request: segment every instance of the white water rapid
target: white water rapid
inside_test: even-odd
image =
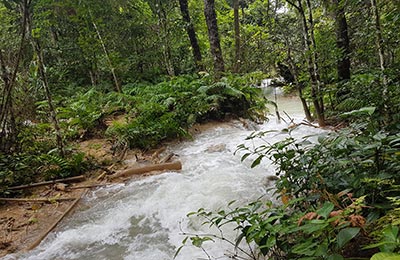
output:
[[[222,125],[199,134],[194,141],[188,141],[172,147],[171,151],[179,155],[184,169],[180,172],[170,172],[122,184],[117,184],[95,190],[82,199],[83,209],[66,219],[33,251],[22,255],[9,256],[4,259],[18,259],[41,260],[53,259],[106,260],[122,259],[131,260],[171,260],[184,237],[180,234],[181,230],[194,233],[210,233],[208,229],[195,220],[189,221],[186,217],[187,213],[203,208],[214,210],[225,208],[230,201],[235,200],[244,205],[262,196],[272,196],[272,192],[266,191],[273,186],[273,182],[268,182],[267,177],[274,174],[274,170],[267,161],[263,161],[262,165],[253,169],[250,168],[251,159],[240,163],[241,154],[234,155],[237,145],[242,144],[253,131],[245,129],[240,122]],[[303,120],[301,105],[297,99],[280,98],[278,102],[280,108],[286,111],[298,122]],[[232,247],[219,241],[207,243],[207,252],[214,259],[230,259],[225,255],[228,250],[232,251]],[[202,250],[193,246],[188,246],[183,248],[176,259],[182,260],[208,259]],[[259,126],[260,130],[278,130],[288,127],[285,122],[278,123],[272,116],[269,121]],[[302,126],[293,131],[293,136],[300,137],[318,132],[318,129]],[[264,137],[270,142],[278,141],[288,136],[284,134],[272,133]],[[218,144],[221,149],[213,152],[209,148]],[[235,233],[227,229],[225,236],[234,237]],[[257,144],[260,140],[247,141],[248,145]]]

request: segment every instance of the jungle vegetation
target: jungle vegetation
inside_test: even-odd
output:
[[[400,116],[400,88],[399,84],[400,52],[400,2],[383,0],[100,0],[0,0],[0,193],[9,197],[8,187],[39,180],[77,175],[95,166],[74,146],[76,142],[96,136],[108,137],[116,149],[135,148],[149,149],[168,139],[188,137],[187,129],[194,123],[233,115],[263,121],[265,100],[256,87],[264,77],[282,77],[285,90],[296,94],[301,98],[306,118],[322,126],[342,124],[345,128],[320,138],[316,145],[310,145],[304,140],[287,139],[277,144],[268,144],[255,150],[240,145],[239,149],[258,155],[254,167],[264,158],[271,158],[278,168],[277,194],[282,197],[283,205],[272,205],[264,201],[217,213],[201,210],[194,215],[206,216],[211,224],[218,226],[228,222],[236,223],[241,233],[236,242],[243,239],[256,245],[259,253],[245,256],[278,259],[339,259],[355,257],[372,257],[376,259],[399,259],[399,222]],[[125,122],[107,126],[104,121],[111,116],[125,114]],[[192,237],[190,241],[199,248],[208,238]]]

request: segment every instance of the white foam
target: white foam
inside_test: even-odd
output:
[[[134,181],[125,185],[114,185],[99,189],[89,195],[85,201],[90,207],[65,220],[59,229],[51,234],[42,244],[29,254],[19,255],[17,259],[97,259],[158,260],[171,259],[182,240],[181,229],[188,232],[211,232],[194,220],[189,220],[185,217],[187,213],[203,208],[214,210],[224,208],[232,199],[247,203],[267,194],[265,183],[265,177],[275,172],[266,159],[259,168],[251,169],[249,160],[241,164],[240,157],[244,153],[232,154],[251,132],[235,126],[214,129],[201,134],[193,142],[186,142],[175,147],[173,152],[178,153],[183,164],[183,170],[179,173],[171,172]],[[183,248],[177,259],[186,260],[205,258],[204,253],[198,248],[190,246]],[[206,245],[207,252],[215,257],[222,257],[230,247],[220,241]],[[288,126],[272,120],[262,126],[261,130],[280,129]],[[303,127],[294,131],[295,137],[319,131],[313,128]],[[209,146],[223,143],[227,147],[222,151],[210,153],[205,152]],[[265,137],[272,143],[287,136],[273,133]],[[224,234],[228,237],[235,237],[235,231],[227,229]],[[248,145],[258,141],[246,141]],[[301,116],[296,119],[302,120]]]

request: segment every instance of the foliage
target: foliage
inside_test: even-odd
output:
[[[48,153],[34,153],[36,154],[25,153],[10,155],[0,154],[0,195],[10,195],[8,187],[35,182],[40,181],[75,176],[81,174],[90,168],[90,162],[85,159],[85,153],[71,153],[65,158],[62,157],[51,151]]]
[[[162,82],[156,85],[129,84],[124,87],[124,94],[132,96],[133,104],[128,116],[128,123],[116,123],[107,130],[107,135],[114,139],[117,147],[133,147],[146,148],[154,146],[163,140],[188,136],[187,129],[195,123],[213,119],[221,119],[229,114],[263,120],[265,109],[264,101],[259,90],[247,85],[237,77],[224,78],[219,82],[213,84],[207,76],[202,78],[196,77],[184,76],[174,78],[169,81]]]
[[[376,120],[371,120],[376,112],[375,107],[365,107],[342,115],[352,117],[354,123],[348,127],[339,131],[326,133],[297,140],[290,136],[293,129],[284,129],[290,137],[275,143],[268,143],[252,148],[240,144],[237,150],[245,152],[241,159],[254,158],[251,167],[257,167],[262,160],[269,159],[276,167],[276,174],[280,177],[276,182],[276,195],[281,198],[283,205],[274,205],[270,202],[259,201],[227,211],[209,212],[202,209],[189,215],[207,219],[203,222],[222,231],[222,226],[232,223],[239,234],[231,244],[238,248],[242,240],[249,244],[254,244],[261,255],[274,259],[342,259],[346,257],[369,256],[377,252],[377,247],[383,253],[399,253],[399,235],[400,217],[398,207],[399,203],[400,180],[397,173],[400,169],[400,160],[399,153],[400,135],[382,129]],[[259,259],[257,254],[252,251],[240,249],[240,254],[232,258],[239,259],[245,255],[253,259]],[[247,139],[263,138],[268,132],[258,132],[251,135]],[[226,239],[222,236],[206,236],[204,237]],[[373,256],[378,259],[384,254],[378,253]]]
[[[303,212],[295,210],[295,205],[305,198],[294,200],[287,204],[279,206],[273,205],[271,201],[265,202],[257,201],[245,206],[231,209],[232,201],[228,210],[221,210],[215,213],[200,209],[196,212],[191,212],[187,216],[204,219],[203,224],[212,227],[216,227],[221,235],[208,235],[198,236],[188,235],[193,245],[201,247],[204,242],[220,239],[229,243],[235,250],[232,259],[263,259],[261,255],[273,259],[344,259],[341,255],[356,237],[361,236],[362,224],[356,221],[360,206],[349,207],[339,213],[334,204],[330,202],[320,203]],[[231,224],[239,233],[234,241],[228,241],[223,235],[223,226]],[[255,250],[245,248],[241,242],[256,246]],[[186,237],[183,245],[187,243]]]
[[[366,200],[374,206],[387,202],[387,197],[399,190],[395,187],[400,181],[395,173],[399,170],[400,162],[398,155],[398,147],[400,140],[399,134],[392,134],[379,130],[371,120],[370,123],[355,123],[351,127],[338,132],[332,132],[326,135],[319,136],[317,144],[313,145],[306,139],[298,141],[291,137],[274,144],[268,144],[258,147],[254,151],[240,145],[240,149],[246,150],[250,153],[258,154],[258,158],[252,166],[256,166],[262,158],[269,157],[277,167],[277,175],[283,178],[276,184],[279,191],[285,190],[286,195],[296,198],[306,196],[311,201],[317,201],[345,190],[350,190],[355,197],[367,195]],[[249,139],[257,138],[264,133],[250,136]]]

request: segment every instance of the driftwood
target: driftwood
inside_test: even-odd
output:
[[[159,155],[165,151],[167,149],[164,147],[162,147],[158,149],[152,154],[151,158],[152,160],[156,160],[159,156]]]
[[[81,176],[78,176],[67,178],[50,181],[41,182],[37,183],[27,184],[29,185],[23,185],[10,187],[7,189],[11,190],[14,190],[27,189],[42,186],[49,185],[62,182],[70,182],[81,181],[85,180],[85,177],[83,175],[79,175]]]
[[[55,228],[58,224],[78,203],[81,198],[86,194],[89,189],[85,189],[78,198],[75,198],[75,199],[72,203],[66,210],[50,227],[33,243],[26,249],[28,251],[33,249],[40,244],[43,239]]]
[[[176,154],[172,153],[170,153],[168,154],[161,159],[160,158],[159,163],[166,163],[172,159],[172,157]]]
[[[91,185],[85,185],[72,187],[68,187],[67,190],[78,189],[93,188],[97,187],[101,187],[109,185],[110,184],[93,184]]]
[[[138,167],[131,168],[121,171],[117,173],[113,176],[111,176],[111,178],[115,178],[124,177],[132,175],[142,174],[154,171],[161,171],[176,170],[180,170],[182,169],[182,165],[180,161],[175,161],[175,162],[159,164],[154,164],[146,165]]]
[[[0,201],[11,202],[45,202],[50,203],[56,201],[69,201],[77,199],[75,198],[59,198],[55,197],[53,198],[0,198]]]
[[[111,170],[115,165],[115,163],[113,164],[112,165],[108,167],[103,169],[103,173],[102,173],[97,177],[97,181],[101,181],[102,180],[108,175],[110,175],[114,173],[115,172]]]

